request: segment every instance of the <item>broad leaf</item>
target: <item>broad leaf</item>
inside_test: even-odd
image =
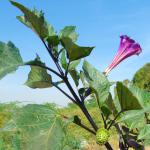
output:
[[[13,119],[16,125],[16,128],[20,130],[23,134],[24,138],[23,144],[22,146],[23,150],[60,150],[58,149],[64,150],[67,145],[69,146],[67,142],[68,142],[67,138],[66,129],[66,123],[62,120],[60,115],[58,113],[54,108],[50,108],[46,106],[42,105],[31,104],[26,106],[25,106],[21,109],[16,111]]]
[[[65,50],[63,50],[61,56],[61,66],[66,70],[68,65],[67,61],[66,54]],[[77,60],[70,62],[68,70],[75,70],[75,69],[79,64],[81,61],[81,59],[80,59],[78,60]]]
[[[104,105],[104,106],[101,107],[101,110],[106,118],[107,118],[112,114],[110,109],[108,107]]]
[[[72,137],[70,133],[67,133],[67,129],[68,124],[72,122],[74,118],[69,118],[69,120],[66,118],[64,119],[57,108],[57,106],[53,104],[49,104],[44,105],[30,104],[25,106],[19,107],[18,106],[12,109],[11,107],[11,110],[7,108],[8,109],[7,114],[10,110],[11,116],[12,116],[11,119],[5,127],[0,129],[0,149],[4,149],[23,150],[51,150],[55,149],[62,150],[69,150],[77,148],[80,149],[80,141]],[[78,146],[74,145],[77,141]]]
[[[75,31],[76,27],[74,26],[65,26],[67,27],[63,27],[65,28],[61,30],[59,34],[60,39],[64,37],[68,37],[69,38],[74,42],[77,40],[78,36],[76,32]]]
[[[117,111],[118,112],[120,112],[122,110],[121,107],[120,103],[117,92],[116,88],[114,88],[114,104]]]
[[[139,139],[150,139],[150,124],[146,124],[143,128],[142,127],[139,133],[138,138]]]
[[[49,47],[53,47],[58,46],[59,42],[60,42],[58,36],[54,35],[53,36],[49,36],[47,39],[47,40]]]
[[[134,96],[128,88],[120,82],[117,82],[116,87],[118,97],[121,107],[121,109],[125,111],[126,110],[131,110],[140,109],[142,108],[140,104],[139,103],[138,99]]]
[[[74,69],[75,70],[69,70],[69,72],[74,81],[77,87],[79,84],[79,79],[80,77],[78,71]]]
[[[74,81],[77,87],[79,84],[79,82],[80,76],[76,69],[75,69],[80,62],[80,58],[79,60],[77,60],[70,62],[69,66],[68,71]],[[66,55],[64,50],[62,51],[61,60],[61,66],[66,70],[67,70],[68,64],[66,59]]]
[[[17,18],[24,24],[28,27],[32,29],[35,33],[37,33],[38,36],[43,39],[49,36],[51,36],[55,35],[55,33],[53,27],[46,22],[44,18],[44,15],[42,11],[40,12],[39,12],[36,10],[34,10],[32,11],[21,4],[17,2],[10,0],[12,1],[10,1],[12,5],[13,5],[19,9],[24,13],[24,16],[18,16]]]
[[[17,70],[19,66],[23,64],[23,62],[20,54],[18,48],[16,48],[14,44],[11,42],[9,42],[6,44],[2,42],[0,42],[0,79],[1,79],[8,74],[13,72]]]
[[[79,65],[81,60],[80,59],[78,60],[72,61],[69,65],[69,70],[73,70]]]
[[[42,62],[41,61],[39,55],[36,55],[36,58],[33,60],[29,61],[23,64],[25,65],[38,66],[44,66],[46,65]]]
[[[85,88],[87,87],[88,89],[88,83],[86,81],[85,76],[83,71],[81,69],[80,74],[80,78],[82,83]]]
[[[85,57],[89,55],[90,55],[90,54],[94,47],[83,47],[79,46],[73,42],[70,38],[65,37],[61,39],[62,44],[67,51],[70,62],[71,61],[77,60]]]
[[[124,122],[126,125],[130,130],[142,128],[145,124],[145,117],[144,113],[140,115],[134,117],[134,120],[133,118],[125,120]]]
[[[130,86],[130,88],[129,88],[134,95],[136,97],[143,108],[146,107],[150,106],[150,92],[148,92],[143,89],[141,89],[135,86]]]
[[[112,97],[111,93],[109,93],[109,95],[106,101],[106,104],[109,109],[114,115],[114,116],[117,115],[117,112],[121,112],[117,110],[115,104],[115,103]]]
[[[143,117],[144,119],[144,116],[145,110],[131,110],[124,112],[121,116],[121,117],[116,120],[119,122],[130,120],[134,121],[138,118],[139,118]]]
[[[48,74],[46,69],[38,66],[36,65],[45,66],[45,64],[41,62],[39,57],[38,57],[33,61],[31,61],[25,64],[26,65],[30,65],[31,69],[31,70],[28,76],[28,79],[25,84],[31,88],[45,88],[54,86],[52,84],[52,80],[51,75]]]
[[[149,146],[150,144],[150,137],[149,139],[145,139],[144,141],[144,145],[147,146]]]
[[[88,83],[89,83],[89,85],[95,93],[97,97],[98,102],[100,106],[101,107],[104,103],[108,97],[109,94],[110,84],[106,77],[91,65],[86,61],[84,61],[83,68],[84,74]]]

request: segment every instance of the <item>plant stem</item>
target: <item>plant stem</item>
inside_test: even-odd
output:
[[[113,125],[115,126],[116,129],[116,128],[119,134],[119,137],[120,138],[119,140],[121,145],[125,148],[121,150],[126,150],[126,146],[127,145],[125,140],[123,136],[123,133],[118,124]],[[123,139],[121,140],[121,139]],[[122,140],[124,140],[122,141]],[[124,143],[123,142],[124,141]]]
[[[83,124],[81,124],[79,126],[83,128],[93,134],[96,135],[96,132],[95,132]],[[77,124],[78,125],[78,124]]]
[[[105,118],[103,112],[101,112],[102,120],[103,118],[104,128],[107,129],[107,126]]]
[[[53,56],[52,52],[52,48],[49,48],[43,39],[41,39],[42,42],[49,53],[55,64],[61,75],[65,75],[64,74],[60,66],[56,60],[57,59]]]
[[[44,45],[49,53],[55,64],[58,70],[59,71],[62,78],[66,85],[70,91],[74,98],[74,99],[69,96],[69,95],[56,85],[53,85],[58,89],[65,95],[70,99],[81,108],[82,111],[88,120],[95,131],[97,131],[98,128],[91,116],[85,106],[83,101],[81,100],[80,99],[73,89],[69,81],[68,80],[67,76],[65,76],[62,70],[62,69],[59,64],[55,57],[53,56],[52,52],[52,48],[47,46],[47,45],[43,39],[41,39]],[[105,145],[105,146],[107,149],[108,150],[113,150],[110,144],[107,142]],[[85,128],[85,126],[81,126],[84,128]]]
[[[123,111],[120,111],[111,122],[111,123],[108,128],[108,131],[110,129],[113,124],[114,124],[116,120],[122,112]]]
[[[86,117],[95,131],[99,130],[98,129],[97,125],[96,125],[91,116],[86,108],[83,103],[79,105],[79,106]]]
[[[76,104],[78,103],[69,95],[63,90],[58,86],[56,84],[52,83],[54,87],[55,87],[60,91],[66,96],[73,102]]]
[[[78,103],[82,102],[80,100],[80,99],[75,92],[70,83],[68,80],[68,79],[65,75],[63,79],[66,85],[70,91],[71,93]]]
[[[69,61],[65,72],[65,76],[67,77],[68,72],[70,63],[70,59]]]
[[[108,150],[113,150],[111,146],[107,141],[105,144],[105,146],[107,149]]]
[[[78,106],[79,106],[86,117],[87,118],[94,129],[96,132],[98,128],[92,118],[84,105],[84,104],[79,98],[74,91],[70,83],[66,77],[65,76],[64,80],[68,88],[76,100],[78,104]]]
[[[83,128],[93,134],[96,135],[96,133],[88,127],[80,122],[80,124],[77,123],[73,121],[73,123]],[[60,115],[65,119],[69,119],[67,116],[63,115]]]

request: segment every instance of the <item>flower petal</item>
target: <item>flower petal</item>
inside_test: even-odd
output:
[[[140,54],[142,50],[139,44],[137,43],[135,43],[135,41],[127,36],[125,35],[123,35],[119,37],[121,38],[121,39],[119,48],[116,55],[113,60],[111,64],[109,66],[104,72],[106,75],[115,67],[122,61],[127,58],[133,55],[138,55]]]

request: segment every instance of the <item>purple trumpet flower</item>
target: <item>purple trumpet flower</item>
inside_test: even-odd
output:
[[[126,35],[124,35],[120,36],[121,39],[119,48],[116,55],[113,60],[112,62],[104,72],[105,75],[108,75],[108,73],[122,61],[127,58],[133,55],[139,55],[142,51],[142,50],[139,44],[134,41],[134,40],[130,38]]]

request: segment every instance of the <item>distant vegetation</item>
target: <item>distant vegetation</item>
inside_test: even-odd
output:
[[[62,114],[71,119],[72,116],[77,115],[82,118],[82,122],[91,128],[90,124],[89,123],[81,111],[75,104],[71,103],[69,103],[67,107],[63,108],[57,108],[57,105],[52,103],[53,104],[47,103],[42,105],[32,104],[25,105],[21,105],[17,103],[13,103],[5,104],[1,103],[0,106],[0,129],[1,127],[0,134],[0,150],[27,150],[27,149],[31,150],[30,143],[35,137],[34,134],[36,135],[36,145],[38,142],[38,138],[43,130],[45,130],[45,132],[43,136],[48,136],[48,131],[51,127],[50,126],[51,122],[50,118],[53,117],[51,113],[50,116],[48,116],[50,112],[54,111],[58,111],[58,113]],[[91,134],[85,130],[84,130],[80,127],[72,123],[70,123],[66,126],[67,134],[66,132],[68,139],[67,144],[64,142],[65,145],[70,145],[68,146],[72,149],[78,150],[81,149],[82,143],[82,141],[85,141],[91,143],[95,141],[95,137]],[[94,119],[99,126],[103,126],[103,123],[99,116],[98,109],[96,101],[93,99],[89,99],[89,100],[85,102],[88,109]],[[43,143],[41,139],[39,139],[41,143],[44,148],[44,141]],[[35,148],[33,143],[32,148]],[[31,133],[33,135],[30,137]],[[113,133],[115,133],[114,130]]]
[[[133,84],[138,87],[146,90],[150,92],[150,63],[148,63],[146,64],[136,72],[133,78]]]

